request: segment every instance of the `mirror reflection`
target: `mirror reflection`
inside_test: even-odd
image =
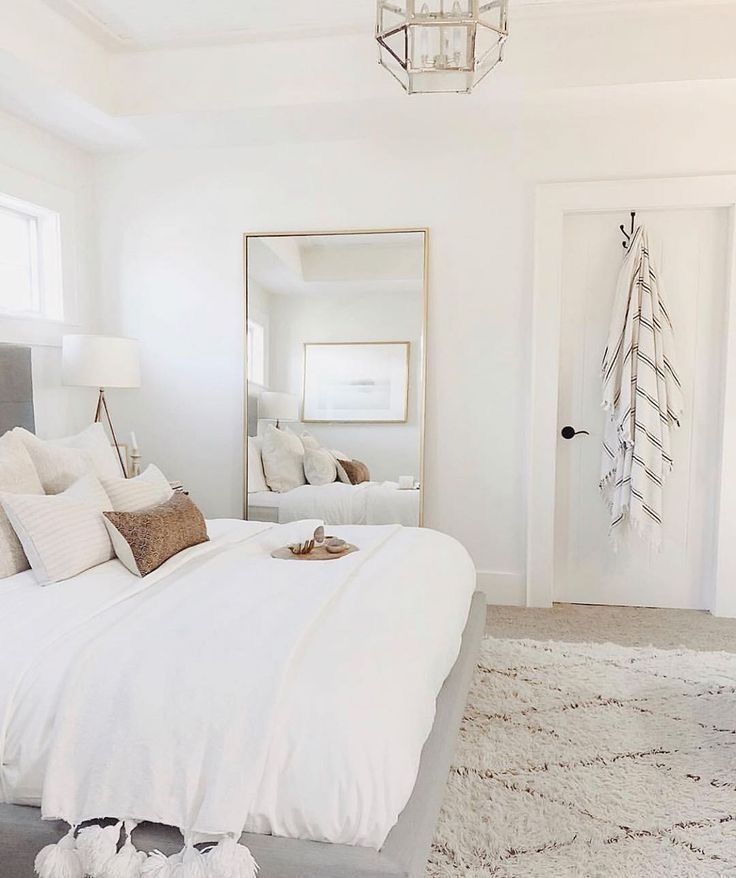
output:
[[[422,231],[246,236],[247,387],[246,512],[249,519],[284,523],[306,518],[320,518],[327,524],[421,524],[425,314],[426,310],[425,254],[426,233]]]

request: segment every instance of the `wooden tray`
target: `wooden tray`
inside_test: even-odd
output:
[[[312,552],[306,555],[294,555],[288,547],[278,548],[271,553],[271,557],[280,560],[308,561],[326,561],[337,560],[355,552],[359,551],[358,547],[352,544],[346,544],[346,549],[339,554],[329,553],[323,546],[315,547]]]

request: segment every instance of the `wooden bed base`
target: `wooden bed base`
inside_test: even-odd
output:
[[[485,626],[486,604],[484,595],[477,591],[473,598],[459,656],[439,694],[434,725],[423,750],[417,779],[412,795],[381,850],[244,833],[242,840],[251,850],[260,867],[259,878],[420,878],[425,874],[426,863],[442,801],[455,743]],[[66,824],[42,821],[38,808],[0,804],[0,878],[34,878],[33,864],[36,853],[45,845],[59,840],[68,828]],[[181,850],[182,840],[177,830],[152,824],[141,824],[134,835],[137,848],[148,851],[158,849],[168,854]]]

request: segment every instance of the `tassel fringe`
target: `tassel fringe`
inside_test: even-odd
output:
[[[167,856],[157,850],[148,855],[136,849],[132,840],[132,832],[136,825],[135,821],[124,821],[108,827],[90,826],[78,831],[75,826],[56,844],[46,846],[35,856],[35,870],[39,878],[257,878],[258,866],[248,848],[240,844],[237,838],[229,836],[203,852],[188,842],[178,854]],[[121,845],[124,831],[125,840]]]

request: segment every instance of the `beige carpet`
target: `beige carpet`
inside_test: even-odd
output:
[[[736,876],[736,655],[590,644],[485,639],[466,713],[428,871],[433,878],[567,878],[675,878]]]

